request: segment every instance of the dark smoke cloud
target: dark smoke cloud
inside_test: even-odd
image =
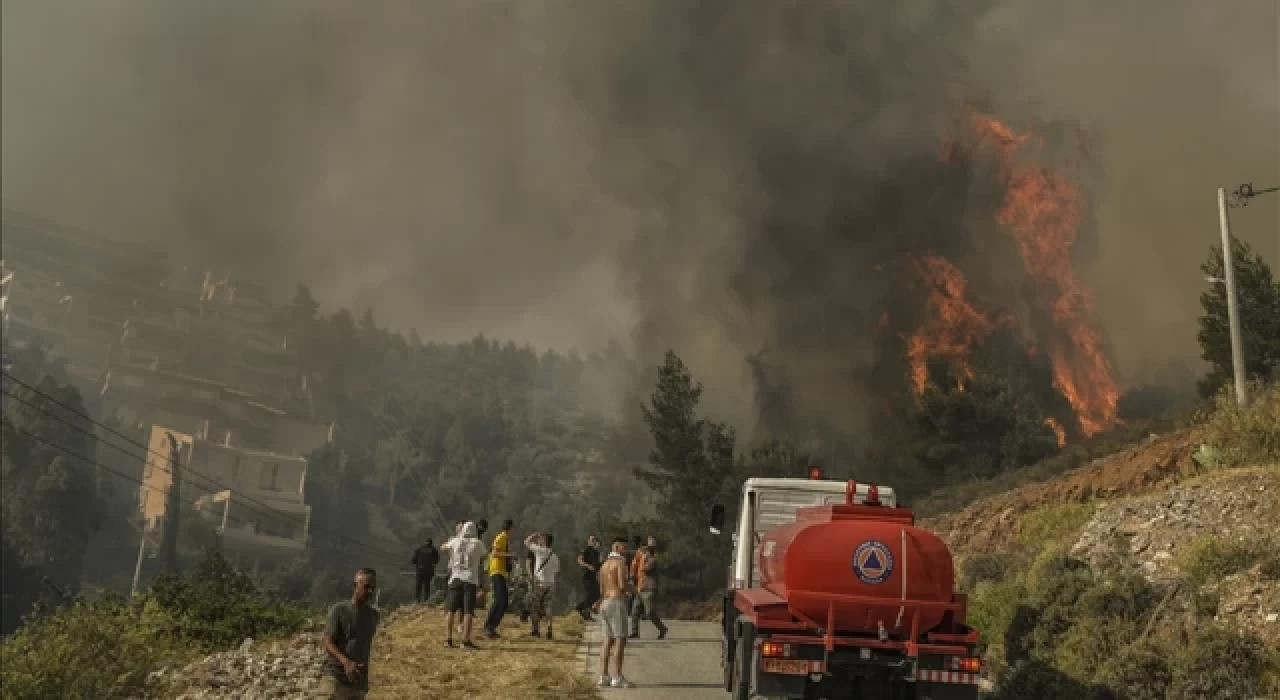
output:
[[[431,337],[460,338],[480,331],[555,346],[591,346],[622,337],[645,357],[674,346],[711,387],[716,410],[747,423],[753,382],[747,355],[769,347],[799,411],[853,424],[861,419],[885,341],[872,332],[883,309],[910,323],[900,254],[931,247],[950,256],[996,296],[1010,263],[990,222],[990,177],[937,167],[938,140],[955,110],[952,89],[983,96],[1002,117],[1083,124],[1097,136],[1096,221],[1082,261],[1126,382],[1165,358],[1193,361],[1198,265],[1215,234],[1214,186],[1277,182],[1276,7],[1270,0],[1085,2],[753,0],[733,3],[585,0],[357,3],[333,0],[50,2],[6,0],[3,7],[3,176],[5,205],[81,226],[159,242],[270,275],[284,289],[301,278],[329,304],[371,305],[381,320]],[[1237,216],[1238,232],[1280,263],[1276,204],[1260,202]]]

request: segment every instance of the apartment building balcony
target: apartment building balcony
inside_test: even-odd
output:
[[[224,549],[254,556],[291,556],[302,552],[307,547],[311,507],[302,503],[264,501],[246,497],[230,489],[200,498],[195,506],[205,517],[218,522],[217,532],[222,536]]]
[[[81,230],[36,217],[5,211],[1,219],[6,255],[18,269],[42,268],[61,279],[84,279],[88,280],[121,279],[143,289],[154,288],[171,274],[172,266],[165,251]]]

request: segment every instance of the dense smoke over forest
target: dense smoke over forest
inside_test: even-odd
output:
[[[620,337],[642,358],[674,346],[712,388],[712,407],[740,423],[750,422],[749,399],[759,393],[780,422],[861,423],[886,378],[918,373],[909,354],[913,337],[964,375],[968,353],[940,347],[1007,338],[1047,387],[1072,374],[1099,406],[1073,409],[1082,430],[1109,422],[1114,388],[1148,379],[1143,370],[1193,358],[1198,266],[1215,234],[1214,186],[1277,181],[1276,5],[1265,0],[1110,3],[904,2],[571,2],[567,0],[376,4],[327,1],[60,3],[4,2],[4,205],[103,232],[148,239],[270,276],[285,291],[300,278],[332,305],[373,306],[380,321],[450,340],[482,332],[546,345],[592,347]],[[1276,204],[1260,202],[1238,217],[1239,234],[1276,260]],[[969,331],[948,327],[943,311],[972,309]]]

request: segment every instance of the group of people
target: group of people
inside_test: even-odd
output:
[[[498,629],[511,606],[512,578],[517,558],[510,545],[515,522],[506,519],[489,546],[481,539],[487,528],[487,521],[456,521],[454,536],[437,549],[429,539],[414,552],[412,559],[416,574],[415,597],[420,604],[429,601],[441,550],[449,553],[445,605],[449,620],[445,644],[451,647],[456,646],[453,631],[459,632],[458,644],[465,648],[476,648],[471,638],[476,608],[484,605],[486,594],[485,579],[494,594],[483,627],[484,636],[493,639],[500,637]],[[526,554],[523,569],[529,583],[523,602],[522,621],[532,619],[531,636],[542,636],[541,627],[543,620],[547,621],[546,635],[549,640],[553,635],[550,611],[551,598],[560,566],[559,559],[552,548],[554,541],[552,534],[536,532],[526,537],[523,543]]]
[[[602,562],[598,539],[592,536],[577,559],[583,574],[584,598],[577,611],[589,621],[595,612],[600,618],[602,643],[600,687],[630,688],[635,686],[624,676],[622,669],[627,639],[639,638],[639,622],[642,617],[649,619],[658,630],[658,640],[665,638],[668,630],[657,612],[656,601],[659,575],[656,538],[651,535],[642,543],[638,543],[633,557],[626,538],[615,538],[609,552]]]
[[[496,639],[510,604],[510,581],[517,557],[510,548],[515,522],[506,519],[488,546],[482,538],[487,528],[486,520],[456,522],[454,534],[437,549],[429,539],[413,553],[412,562],[416,570],[415,595],[419,603],[428,601],[435,573],[444,552],[448,554],[445,605],[447,614],[444,645],[450,648],[476,649],[472,636],[476,609],[484,604],[486,579],[494,596],[483,624],[483,635]],[[638,637],[641,618],[651,620],[662,640],[669,631],[658,615],[656,603],[660,573],[655,537],[638,542],[633,556],[626,538],[615,538],[607,554],[602,555],[599,539],[591,535],[576,559],[582,574],[583,598],[576,610],[587,622],[599,617],[603,642],[600,687],[634,688],[621,672],[626,641]],[[324,695],[338,700],[363,699],[368,689],[368,663],[373,639],[381,617],[372,603],[377,592],[377,575],[373,569],[360,569],[354,578],[352,598],[331,607],[323,636],[326,653]],[[553,638],[551,604],[560,565],[551,533],[532,532],[524,540],[524,571],[530,583],[525,603],[533,637],[541,637],[544,621],[546,639]]]

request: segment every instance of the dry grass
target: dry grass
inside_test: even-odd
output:
[[[478,651],[444,648],[445,615],[440,609],[414,605],[399,608],[388,620],[375,642],[370,700],[407,700],[418,698],[436,700],[481,700],[491,698],[555,698],[559,700],[596,700],[599,696],[590,678],[582,673],[575,655],[584,632],[582,621],[576,615],[556,619],[554,641],[528,637],[528,625],[520,625],[516,616],[509,617],[504,627],[505,638],[500,640],[477,640]]]

